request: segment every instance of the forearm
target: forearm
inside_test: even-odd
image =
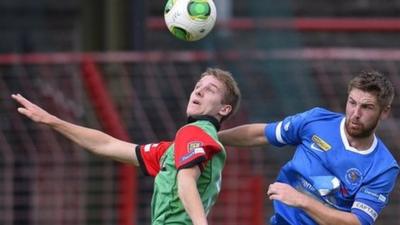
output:
[[[229,129],[218,132],[219,139],[224,145],[242,147],[252,147],[264,145],[268,143],[266,137],[265,139],[264,130],[266,124],[246,124],[248,125],[243,125]]]
[[[192,221],[194,225],[208,225],[207,221],[206,216],[202,202],[197,187],[197,181],[196,177],[184,174],[187,170],[195,169],[191,168],[189,169],[183,169],[185,172],[179,171],[178,176],[178,193],[181,201],[185,209]]]
[[[345,225],[360,225],[358,218],[354,214],[347,212],[337,210],[324,205],[320,202],[308,196],[304,195],[305,196],[302,201],[300,208],[301,208],[320,225],[338,225],[336,224]]]
[[[54,116],[53,118],[47,125],[80,146],[89,150],[97,154],[102,154],[100,146],[105,146],[110,141],[111,137],[100,131],[76,125],[60,119]]]
[[[302,209],[320,225],[360,225],[358,218],[354,214],[342,211],[337,210],[329,207],[325,205],[311,197],[297,190],[288,184],[279,182],[276,182],[269,185],[267,192],[270,200],[280,201],[285,204],[294,207]]]
[[[52,119],[46,124],[69,139],[75,143],[93,153],[104,157],[111,158],[118,161],[126,163],[132,163],[138,165],[136,157],[135,150],[136,145],[131,143],[125,142],[117,139],[101,131],[77,125],[68,122],[60,119],[52,115]]]

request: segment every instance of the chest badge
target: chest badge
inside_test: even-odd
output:
[[[312,139],[313,143],[312,146],[313,146],[317,145],[319,149],[323,150],[324,151],[329,151],[331,148],[331,146],[326,142],[322,139],[316,135],[313,135],[311,139]]]
[[[362,179],[362,175],[360,171],[356,168],[351,168],[346,171],[346,173],[345,178],[348,183],[352,185],[358,185],[360,184]]]

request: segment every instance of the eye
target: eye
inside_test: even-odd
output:
[[[216,93],[216,92],[215,88],[209,86],[209,88],[208,86],[206,90],[212,93]]]
[[[374,109],[374,105],[365,105],[362,107],[369,110],[373,110]]]

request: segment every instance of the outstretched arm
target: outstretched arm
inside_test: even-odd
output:
[[[44,124],[57,131],[77,144],[93,153],[116,160],[121,162],[134,164],[138,166],[138,162],[135,151],[136,144],[122,141],[100,131],[73,124],[63,120],[51,114],[28,100],[19,94],[13,94],[11,97],[18,102],[22,106],[17,109],[19,113],[29,118],[35,122]]]
[[[217,134],[221,143],[228,146],[245,147],[253,147],[268,144],[268,141],[264,134],[264,130],[267,124],[259,123],[252,124],[248,124],[239,126],[221,131]]]
[[[284,183],[275,182],[269,186],[267,194],[271,200],[277,200],[282,202],[290,206],[296,207],[302,209],[320,225],[335,225],[339,224],[344,225],[361,225],[356,215],[349,212],[340,211],[326,206],[320,202],[298,191],[289,185]]]
[[[194,225],[207,225],[206,213],[205,213],[204,209],[197,186],[197,180],[201,173],[200,168],[198,166],[182,169],[178,171],[177,179],[178,183],[178,194],[183,205],[186,211],[190,217]]]

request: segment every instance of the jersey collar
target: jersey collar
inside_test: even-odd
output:
[[[188,123],[192,123],[197,121],[200,120],[204,120],[209,122],[214,125],[214,126],[218,132],[220,129],[220,123],[215,117],[207,115],[197,115],[195,116],[189,116],[187,120]]]
[[[350,145],[346,136],[345,131],[345,118],[343,118],[340,125],[340,130],[341,138],[346,150],[348,150],[359,154],[366,155],[374,151],[374,150],[377,145],[377,139],[375,135],[374,134],[374,139],[372,144],[369,149],[361,151],[351,146]]]

